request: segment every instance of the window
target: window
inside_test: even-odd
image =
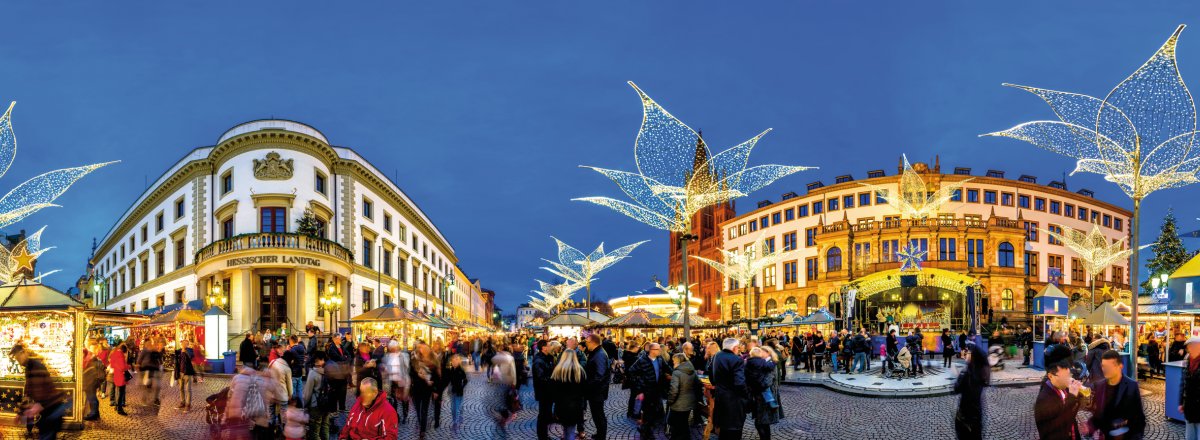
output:
[[[1034,242],[1039,242],[1038,237],[1039,231],[1037,222],[1033,222],[1025,221],[1024,226],[1026,233],[1026,237],[1027,241]]]
[[[372,259],[371,255],[373,244],[371,240],[363,237],[362,244],[362,250],[361,254],[362,258],[362,265],[368,268],[372,268]]]
[[[372,302],[373,292],[369,289],[363,289],[362,294],[362,302],[363,312],[368,311],[372,309]]]
[[[765,229],[769,227],[768,216],[764,216],[759,219],[760,228]]]
[[[898,260],[897,255],[900,249],[899,247],[898,240],[892,239],[894,240],[882,240],[882,247],[881,262],[894,262]]]
[[[362,209],[363,213],[362,214],[364,218],[370,219],[374,219],[373,208],[373,202],[370,200],[364,197],[362,203]]]
[[[407,275],[406,277],[407,268],[403,257],[398,257],[396,265],[397,267],[397,277],[398,281],[403,282],[407,282]]]
[[[797,236],[795,232],[791,232],[783,235],[783,250],[788,251],[795,250],[797,246]]]
[[[1112,216],[1107,214],[1103,215],[1102,225],[1106,227],[1111,227],[1112,225]]]
[[[762,287],[774,287],[776,284],[776,266],[772,265],[764,268],[763,273],[763,280]]]
[[[789,221],[794,220],[795,216],[795,211],[790,208],[783,211],[784,219],[784,221]]]
[[[175,269],[179,269],[185,266],[186,260],[186,244],[184,238],[179,240],[175,241]]]
[[[979,189],[967,189],[967,201],[971,203],[979,203]]]
[[[165,251],[161,249],[157,250],[155,255],[156,271],[156,278],[162,276],[165,272]]]
[[[818,269],[817,258],[814,257],[806,259],[806,279],[811,281],[812,280],[816,280],[818,275]]]
[[[221,223],[222,239],[228,239],[234,237],[234,225],[233,218],[231,217],[226,219]]]
[[[806,247],[810,247],[815,246],[816,237],[817,233],[817,228],[815,227],[805,229]]]
[[[326,176],[320,172],[316,172],[314,182],[314,190],[321,194],[326,194]]]
[[[141,230],[141,243],[143,244],[147,241],[148,237],[148,225],[142,225]]]
[[[928,260],[928,238],[922,238],[918,239],[909,239],[909,245],[914,249],[921,251],[923,254],[919,261],[923,262]]]
[[[813,214],[820,214],[824,211],[823,206],[823,202],[819,201],[815,201],[812,205],[812,210]]]
[[[731,311],[730,315],[732,319],[741,319],[741,308],[740,304],[735,302],[731,306]]]
[[[858,196],[858,203],[859,207],[871,205],[871,200],[870,193],[859,193]]]
[[[982,239],[967,239],[968,259],[968,267],[982,268],[983,266],[984,245]]]
[[[1003,242],[998,245],[998,265],[1001,267],[1015,267],[1015,256],[1013,244],[1007,242]]]
[[[782,214],[781,212],[777,212],[772,214],[772,225],[776,225],[781,223],[782,221]]]
[[[852,195],[845,195],[847,196],[843,196],[842,204],[844,208],[848,209],[854,207],[854,196]]]
[[[956,238],[939,238],[939,260],[946,261],[956,261]]]
[[[809,214],[809,209],[808,205],[802,205],[797,207],[798,215],[800,217],[807,217]]]
[[[864,268],[871,263],[871,242],[862,242],[860,243],[854,243],[854,254],[853,259],[856,268]]]
[[[1090,222],[1093,223],[1097,223],[1099,222],[1100,214],[1098,211],[1093,210],[1091,213]]]
[[[392,232],[392,218],[390,214],[384,213],[383,220],[383,229],[388,232]]]
[[[149,262],[148,258],[146,259],[141,259],[141,283],[146,283],[149,279]]]
[[[1123,231],[1124,230],[1123,225],[1123,220],[1120,218],[1114,218],[1113,223],[1113,228],[1119,231]]]
[[[156,216],[155,221],[156,228],[156,232],[162,232],[164,228],[164,218],[163,213],[159,212]]]
[[[1038,211],[1046,211],[1046,199],[1038,197],[1034,199],[1034,209]]]
[[[826,267],[828,272],[838,271],[842,270],[842,256],[840,248],[836,247],[832,247],[827,251],[826,256],[827,263]]]
[[[260,232],[265,233],[282,233],[286,232],[286,208],[280,207],[264,207],[260,209]]]
[[[233,182],[232,169],[224,173],[221,177],[221,194],[223,195],[227,194],[233,190]]]
[[[1014,206],[1014,193],[1001,193],[1001,204],[1004,206]]]
[[[175,201],[175,220],[177,221],[185,216],[185,199],[182,197]]]
[[[763,252],[763,256],[769,255],[775,253],[775,239],[776,238],[773,237],[764,239],[762,246]]]
[[[1062,236],[1063,230],[1061,226],[1055,225],[1048,225],[1048,231],[1059,235],[1057,236]],[[1055,237],[1055,235],[1051,234],[1047,234],[1047,243],[1054,245],[1061,245],[1064,243]]]
[[[993,204],[993,205],[997,204],[997,192],[992,190],[984,190],[984,203],[989,204]]]
[[[1084,221],[1088,220],[1088,213],[1089,213],[1088,209],[1083,207],[1079,207],[1078,210],[1078,214],[1077,218],[1080,220],[1084,220]]]
[[[1063,215],[1066,217],[1074,218],[1075,216],[1075,206],[1070,204],[1065,204],[1064,207]]]
[[[1030,196],[1026,195],[1018,195],[1018,207],[1025,209],[1030,209],[1030,204],[1031,200]]]
[[[797,275],[797,269],[798,261],[791,261],[783,264],[784,280],[785,285],[788,284],[793,284],[798,282]]]
[[[749,224],[749,230],[752,232],[757,231],[758,227],[758,222],[756,221],[751,221],[747,223]]]
[[[382,272],[386,275],[391,276],[391,250],[384,249],[381,256]]]
[[[1124,268],[1117,266],[1112,266],[1110,273],[1110,282],[1116,284],[1125,284],[1126,282],[1124,274]]]
[[[810,294],[806,301],[806,309],[808,314],[815,313],[819,308],[819,297],[815,294]]]
[[[1025,259],[1024,264],[1026,276],[1038,276],[1038,263],[1039,255],[1035,252],[1024,252]]]
[[[1001,310],[1013,310],[1013,303],[1014,299],[1012,290],[1007,288],[1002,291],[1001,296]]]
[[[951,196],[950,201],[959,202],[963,201],[962,200],[962,193],[961,189],[957,189],[952,192]]]
[[[774,315],[777,311],[778,305],[776,299],[769,299],[765,304],[765,311],[767,315]]]
[[[1050,213],[1053,214],[1061,214],[1061,202],[1057,201],[1050,201]]]
[[[1063,256],[1050,254],[1048,257],[1048,268],[1051,270],[1056,270],[1057,274],[1052,274],[1047,277],[1049,282],[1052,282],[1056,280],[1060,280],[1063,275]]]
[[[411,242],[412,250],[415,251],[418,249],[418,239],[417,235],[413,232]]]
[[[174,300],[176,304],[183,303],[184,301],[184,294],[185,290],[183,289],[179,289],[175,291],[174,292]]]
[[[840,209],[839,205],[839,201],[836,197],[827,200],[828,210],[831,211],[839,210]]]
[[[1071,279],[1073,283],[1083,283],[1085,280],[1085,271],[1082,264],[1081,260],[1077,258],[1072,258]],[[1101,279],[1103,278],[1103,274],[1098,274]]]

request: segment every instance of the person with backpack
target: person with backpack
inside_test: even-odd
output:
[[[331,396],[330,383],[325,376],[326,354],[320,351],[312,354],[313,364],[309,370],[301,393],[304,406],[308,411],[308,424],[305,436],[307,440],[327,440],[331,433],[331,414],[335,408]]]
[[[269,406],[274,403],[287,398],[287,392],[279,383],[269,377],[267,372],[260,372],[247,367],[232,379],[226,411],[227,429],[233,437],[244,438],[247,433],[255,440],[273,439],[274,435],[269,427],[270,415]]]
[[[381,372],[384,382],[383,389],[390,400],[392,405],[398,409],[398,414],[401,424],[406,424],[410,406],[409,391],[411,380],[409,373],[410,365],[410,358],[408,353],[400,350],[400,342],[393,339],[388,343],[388,350],[381,360]]]

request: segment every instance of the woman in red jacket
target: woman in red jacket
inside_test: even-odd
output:
[[[345,424],[338,437],[342,440],[390,440],[397,437],[398,420],[396,411],[384,396],[379,391],[375,379],[367,377],[359,381],[359,397],[348,414]]]
[[[112,375],[117,394],[116,411],[119,415],[129,415],[124,411],[126,391],[126,386],[131,377],[126,357],[127,348],[125,344],[121,344],[113,354],[109,356],[109,369]]]

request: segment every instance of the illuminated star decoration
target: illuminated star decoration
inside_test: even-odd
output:
[[[720,249],[724,262],[716,261],[698,256],[690,256],[712,267],[726,277],[730,278],[737,282],[739,286],[748,287],[755,278],[767,267],[772,267],[780,262],[793,258],[796,251],[788,251],[768,253],[763,246],[763,235],[759,234],[748,249],[741,253]]]
[[[45,227],[43,227],[16,244],[10,249],[0,246],[0,284],[8,284],[20,278],[32,278],[36,281],[40,278],[58,271],[53,271],[33,278],[34,262],[43,254],[54,247],[42,248],[40,239]]]
[[[1200,149],[1192,148],[1196,132],[1196,111],[1193,99],[1179,73],[1176,58],[1176,43],[1185,26],[1181,25],[1176,30],[1149,60],[1101,99],[1086,95],[1006,84],[1033,93],[1049,104],[1059,120],[1026,122],[1006,130],[983,135],[1009,137],[1025,141],[1047,150],[1077,159],[1076,167],[1072,173],[1085,172],[1103,175],[1105,180],[1118,184],[1131,199],[1138,201],[1158,190],[1179,187],[1198,182],[1197,173],[1200,169]]]
[[[859,183],[862,185],[871,188],[877,197],[883,200],[903,217],[919,220],[935,216],[944,205],[952,199],[962,188],[964,184],[972,179],[967,179],[960,182],[943,182],[938,190],[934,192],[930,192],[926,183],[917,172],[913,169],[906,156],[902,155],[904,168],[899,183],[899,193],[890,193],[888,189],[878,185]]]
[[[1046,234],[1059,241],[1078,255],[1086,271],[1093,276],[1102,273],[1110,266],[1128,257],[1134,251],[1125,247],[1125,238],[1111,242],[1098,225],[1094,224],[1089,233],[1064,226],[1062,234],[1049,230],[1043,230]]]
[[[69,188],[76,181],[96,169],[115,162],[108,162],[72,168],[60,169],[42,174],[25,181],[0,198],[0,228],[6,227],[44,208],[55,206],[52,202]],[[11,121],[11,113],[16,101],[13,101],[0,119],[0,176],[4,175],[15,160],[17,145]]]
[[[1106,284],[1101,290],[1103,297],[1110,297],[1112,290],[1112,286]]]
[[[643,241],[631,244],[606,253],[602,242],[591,254],[586,254],[556,238],[553,237],[557,246],[557,261],[542,259],[551,266],[542,268],[558,277],[587,289],[590,297],[590,286],[595,280],[598,273],[627,257],[635,248],[648,241]]]
[[[902,272],[914,271],[918,272],[921,271],[921,263],[927,255],[927,251],[923,250],[909,242],[902,249],[897,252],[897,256],[902,263],[900,270]]]
[[[697,133],[669,113],[634,84],[629,82],[641,98],[643,109],[643,120],[635,142],[634,150],[637,169],[636,173],[585,166],[598,172],[613,180],[631,201],[619,200],[607,197],[588,197],[572,199],[606,206],[654,228],[681,233],[690,233],[692,217],[703,208],[736,199],[766,186],[778,179],[812,167],[776,165],[747,166],[751,152],[759,140],[769,129],[729,149],[713,155]]]

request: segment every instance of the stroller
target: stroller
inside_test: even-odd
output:
[[[882,369],[883,377],[891,379],[901,379],[907,377],[910,366],[911,368],[912,356],[907,347],[903,347],[898,351],[896,355],[889,358],[890,362],[884,362]]]
[[[223,425],[230,391],[227,386],[216,393],[211,395],[206,398],[205,415],[205,420],[208,425],[210,434],[210,438],[219,438],[222,426]]]

